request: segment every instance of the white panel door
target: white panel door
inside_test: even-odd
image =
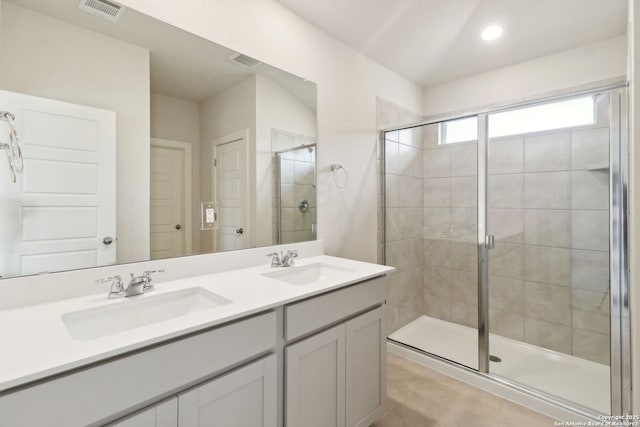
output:
[[[235,141],[215,146],[214,158],[215,170],[215,199],[218,205],[219,217],[218,240],[216,250],[221,251],[240,249],[248,247],[248,226],[247,222],[248,206],[247,181],[246,142],[244,138]]]
[[[277,370],[276,355],[271,355],[193,389],[188,392],[179,395],[179,427],[276,427],[277,421]]]
[[[0,91],[0,109],[14,113],[24,159],[24,172],[17,175],[17,183],[12,183],[4,152],[0,152],[0,230],[0,276],[11,276],[114,264],[116,259],[116,205],[115,201],[116,179],[115,161],[116,139],[116,118],[114,112],[42,98],[4,91]],[[8,137],[6,123],[0,121],[0,142],[5,142]]]
[[[285,423],[286,427],[345,427],[345,326],[342,324],[289,346],[286,349]]]
[[[150,255],[152,259],[166,258],[180,256],[185,254],[185,243],[184,236],[186,231],[184,226],[183,211],[183,152],[175,149],[151,146],[150,227]]]
[[[384,306],[382,306],[359,316],[345,323],[346,333],[346,426],[351,427],[367,427],[373,423],[381,413],[386,397],[386,350]]]
[[[163,402],[108,425],[108,427],[177,427],[178,411],[178,398],[173,398]]]

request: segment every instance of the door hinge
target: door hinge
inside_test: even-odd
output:
[[[213,159],[213,167],[217,167],[217,159]]]

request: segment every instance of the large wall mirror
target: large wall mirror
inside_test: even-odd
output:
[[[6,149],[0,151],[0,277],[8,277],[310,240],[316,239],[316,85],[127,8],[97,0],[46,0],[0,0],[0,113],[0,135],[0,144],[10,146],[16,130],[23,157],[23,172],[15,173]]]

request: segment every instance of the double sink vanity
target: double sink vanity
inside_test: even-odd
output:
[[[163,426],[304,426],[309,425],[368,426],[380,416],[385,398],[385,276],[393,268],[322,255],[299,257],[291,267],[273,267],[267,263],[163,282],[158,274],[154,291],[131,297],[110,299],[103,292],[0,311],[3,341],[0,359],[0,426],[60,426],[109,425],[122,427]]]

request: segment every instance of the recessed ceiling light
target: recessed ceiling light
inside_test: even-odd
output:
[[[502,27],[501,27],[497,25],[490,25],[483,30],[481,34],[482,39],[486,41],[493,41],[497,39],[502,35],[503,31]]]

